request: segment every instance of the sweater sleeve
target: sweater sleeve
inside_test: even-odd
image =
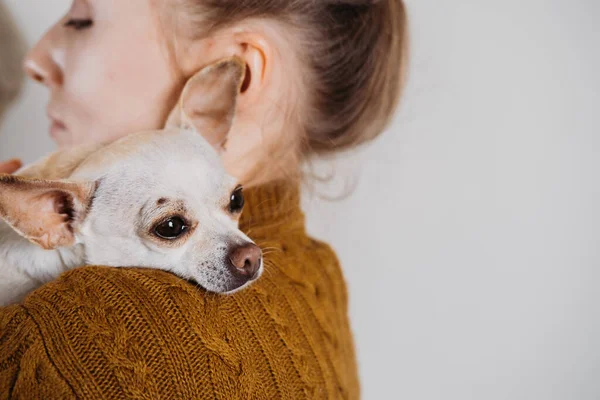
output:
[[[156,270],[94,267],[77,268],[30,294],[22,305],[0,309],[0,398],[43,399],[86,398],[137,399],[174,398],[180,399],[201,398],[234,399],[242,398],[297,399],[317,399],[358,398],[358,383],[351,336],[346,314],[346,304],[340,304],[340,282],[338,276],[326,276],[327,271],[338,271],[333,263],[329,269],[317,264],[309,270],[285,271],[291,264],[272,258],[263,277],[249,288],[235,294],[226,296],[207,293],[196,286],[173,275]]]
[[[34,320],[30,317],[26,309],[20,306],[0,308],[0,399],[34,399],[73,398],[74,394],[48,357],[43,340]]]

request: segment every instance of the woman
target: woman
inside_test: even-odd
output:
[[[401,0],[268,0],[135,0],[123,1],[75,0],[69,12],[37,44],[24,62],[29,76],[47,86],[52,94],[47,112],[52,121],[50,133],[60,147],[116,139],[128,133],[162,127],[186,80],[205,65],[235,54],[246,62],[246,77],[239,97],[236,118],[222,156],[227,170],[245,183],[247,205],[240,225],[265,251],[266,272],[255,286],[231,296],[213,296],[171,275],[157,271],[96,268],[78,268],[32,294],[23,305],[1,310],[0,392],[27,398],[39,397],[256,398],[358,398],[359,390],[353,345],[347,315],[347,291],[334,253],[328,246],[306,237],[303,215],[299,207],[300,166],[309,157],[349,149],[376,137],[385,127],[397,106],[405,60],[405,11]]]

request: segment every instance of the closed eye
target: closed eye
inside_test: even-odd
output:
[[[93,24],[93,20],[91,19],[70,19],[63,25],[66,27],[72,28],[76,30],[81,30],[89,28],[94,25]]]

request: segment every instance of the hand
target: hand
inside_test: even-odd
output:
[[[21,161],[17,159],[13,159],[5,162],[0,162],[0,174],[4,173],[5,174],[11,174],[15,172],[19,169],[20,169],[22,165]]]

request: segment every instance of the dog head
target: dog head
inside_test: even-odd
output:
[[[236,97],[244,74],[243,65],[238,60],[232,59],[211,66],[192,79],[188,85],[204,85],[203,97],[212,101],[195,101],[186,98],[188,91],[184,90],[183,99],[170,117],[170,126],[164,130],[133,134],[95,151],[73,169],[67,180],[43,180],[26,177],[0,176],[0,216],[24,237],[48,250],[78,246],[82,248],[88,264],[120,267],[127,266],[166,269],[184,278],[193,280],[209,291],[224,293],[237,290],[259,277],[262,271],[262,251],[237,226],[244,203],[243,191],[237,181],[226,173],[214,148],[221,146],[232,122]],[[210,143],[198,133],[200,129],[210,131],[214,139]]]

